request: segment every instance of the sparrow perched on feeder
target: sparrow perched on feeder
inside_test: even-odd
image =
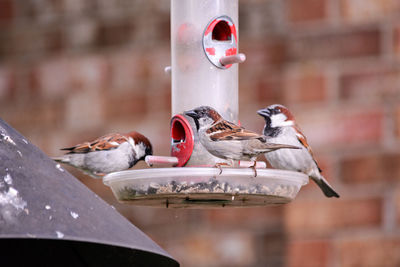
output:
[[[266,123],[263,132],[265,136],[269,137],[271,142],[278,143],[284,143],[301,147],[299,150],[278,150],[264,155],[273,168],[297,171],[307,174],[321,189],[326,197],[340,197],[329,184],[325,178],[321,175],[321,171],[305,136],[301,131],[290,111],[282,105],[274,104],[264,109],[258,110],[258,114],[264,118]]]
[[[67,150],[68,153],[60,157],[53,158],[55,161],[68,164],[81,170],[95,178],[99,178],[107,173],[125,170],[131,168],[140,160],[144,160],[147,155],[152,155],[152,146],[149,140],[144,136],[137,132],[133,131],[126,134],[116,133],[108,134],[90,142],[85,142],[72,147],[64,148],[60,150]]]
[[[264,136],[248,130],[224,119],[222,117],[217,111],[210,107],[206,106],[202,106],[186,112],[184,114],[193,118],[198,132],[200,142],[206,149],[209,152],[215,156],[220,158],[230,160],[233,166],[233,161],[246,160],[254,161],[253,167],[256,177],[257,173],[255,168],[256,164],[256,157],[260,154],[266,153],[283,148],[296,149],[300,148],[293,145],[289,145],[277,144],[268,142],[269,140]],[[226,164],[217,164],[216,166],[222,171],[220,165],[228,165]]]

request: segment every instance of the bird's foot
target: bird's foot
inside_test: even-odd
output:
[[[254,164],[248,168],[252,168],[254,171],[254,177],[257,177],[257,170],[256,169],[257,161],[254,161]]]
[[[231,166],[229,164],[224,162],[219,162],[221,163],[216,163],[214,167],[218,168],[220,171],[219,175],[223,174],[222,173],[222,166]]]

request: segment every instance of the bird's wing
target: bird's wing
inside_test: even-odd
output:
[[[127,137],[121,134],[117,133],[113,133],[98,138],[90,142],[85,142],[72,147],[64,148],[60,150],[69,150],[68,154],[79,153],[85,153],[97,151],[108,150],[118,147],[121,143],[128,141]]]
[[[321,167],[320,169],[319,165],[314,156],[314,154],[310,146],[309,145],[305,136],[302,132],[298,125],[294,125],[294,128],[296,132],[296,136],[299,141],[308,151],[312,157],[319,171],[322,172]]]
[[[256,133],[245,129],[244,128],[225,120],[221,120],[210,127],[205,133],[209,134],[211,140],[215,141],[232,140],[246,140],[253,139],[262,138],[264,137]]]

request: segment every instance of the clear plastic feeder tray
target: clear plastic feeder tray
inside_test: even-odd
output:
[[[174,168],[160,168],[133,170],[117,172],[106,175],[102,180],[106,185],[110,186],[116,198],[121,202],[135,205],[172,208],[209,208],[259,206],[288,203],[294,199],[302,186],[308,183],[308,177],[301,173],[271,169],[257,169],[257,177],[254,177],[254,169],[246,168],[223,168],[221,175],[219,168],[199,167],[178,167]]]

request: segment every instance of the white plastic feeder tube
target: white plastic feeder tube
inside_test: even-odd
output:
[[[203,44],[203,38],[206,29],[212,21],[219,17],[224,16],[228,17],[233,23],[236,30],[235,34],[236,48],[238,50],[238,0],[171,0],[171,50],[172,84],[172,116],[202,105],[209,105],[216,109],[224,118],[233,122],[237,122],[238,118],[238,64],[234,64],[224,69],[213,65],[207,57]],[[223,45],[229,41],[222,40],[218,36],[211,40],[219,42]],[[229,35],[227,39],[232,40]]]

